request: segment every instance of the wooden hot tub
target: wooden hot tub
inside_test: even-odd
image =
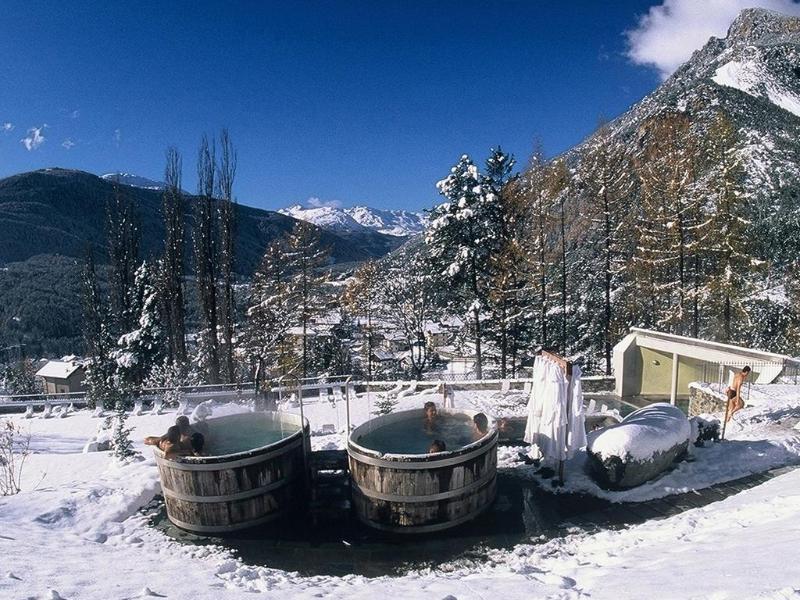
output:
[[[421,410],[417,409],[380,416],[365,423],[353,431],[348,442],[349,467],[352,484],[353,505],[358,518],[367,525],[381,530],[400,533],[421,533],[439,531],[453,527],[475,518],[492,504],[496,492],[497,433],[494,427],[482,438],[468,445],[445,452],[433,454],[396,454],[382,453],[358,444],[361,437],[380,427],[405,419],[421,419]],[[439,409],[439,415],[460,415],[472,418],[477,411]]]
[[[181,457],[169,461],[159,449],[154,449],[168,518],[178,527],[199,534],[211,534],[224,533],[259,525],[281,517],[304,504],[306,488],[306,455],[309,449],[309,424],[296,415],[278,412],[246,413],[248,419],[261,419],[266,427],[286,426],[297,430],[278,441],[233,454],[197,457]],[[209,439],[213,440],[214,431],[222,427],[233,426],[243,415],[231,415],[208,420]]]

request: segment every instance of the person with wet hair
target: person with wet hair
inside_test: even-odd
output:
[[[190,439],[193,456],[204,456],[205,438],[202,433],[198,432],[192,433]]]
[[[191,439],[194,431],[190,424],[189,418],[184,415],[176,417],[175,426],[180,430],[180,445],[183,452],[190,455],[193,452]]]
[[[424,404],[423,408],[424,414],[424,426],[426,431],[431,432],[437,424],[438,420],[438,413],[437,408],[435,402],[429,401]]]
[[[158,444],[158,448],[162,451],[167,459],[173,459],[185,453],[182,450],[180,442],[181,438],[180,429],[176,426],[171,426],[167,431]]]
[[[428,450],[429,455],[430,454],[444,452],[446,451],[446,445],[444,441],[436,439],[432,442]]]
[[[480,439],[488,433],[489,429],[489,424],[488,417],[484,413],[480,412],[473,417],[473,436],[475,440]]]

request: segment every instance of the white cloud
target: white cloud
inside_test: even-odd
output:
[[[309,197],[305,203],[305,208],[320,208],[324,207],[337,208],[341,208],[342,204],[339,200],[323,200],[317,197]]]
[[[122,136],[122,134],[121,129],[118,128],[114,130],[113,137],[114,142],[117,147],[119,147],[121,142]]]
[[[73,142],[71,138],[67,138],[62,142],[61,146],[65,148],[66,150],[70,150],[72,148],[76,145],[75,142]]]
[[[28,151],[32,151],[40,147],[45,141],[45,137],[42,132],[48,125],[44,124],[40,127],[33,127],[28,130],[28,135],[20,140],[20,141]]]
[[[792,0],[665,0],[661,5],[651,7],[646,15],[641,16],[636,27],[626,32],[628,47],[627,55],[634,63],[656,68],[663,80],[670,75],[712,36],[723,38],[733,20],[745,8],[760,7],[791,15],[800,15],[800,3]]]
[[[69,117],[72,119],[76,119],[79,118],[80,114],[80,111],[76,109],[69,113]]]
[[[8,133],[14,129],[14,124],[10,122],[4,122],[1,128],[4,133]]]

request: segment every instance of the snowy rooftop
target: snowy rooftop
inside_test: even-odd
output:
[[[75,361],[69,362],[51,360],[36,372],[36,376],[50,378],[67,379],[77,371],[83,368],[81,364]]]

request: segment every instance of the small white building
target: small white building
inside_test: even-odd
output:
[[[83,384],[85,377],[85,369],[82,363],[78,361],[76,357],[70,355],[69,360],[50,360],[36,372],[35,376],[41,380],[44,393],[53,394],[79,392],[84,391]]]
[[[614,347],[612,363],[615,379],[615,394],[621,397],[648,396],[656,398],[668,398],[674,403],[676,399],[688,397],[689,393],[688,384],[694,381],[728,384],[734,374],[747,365],[753,370],[749,381],[760,383],[773,383],[788,367],[797,363],[789,356],[748,348],[639,328],[631,328],[630,333]]]

